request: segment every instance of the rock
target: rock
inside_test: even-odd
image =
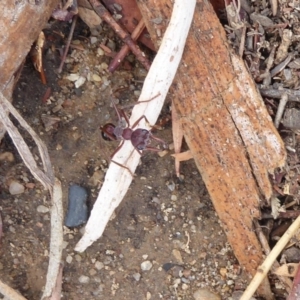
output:
[[[221,300],[221,297],[218,295],[209,291],[208,289],[202,288],[203,289],[198,289],[193,295],[194,299],[197,300]]]
[[[85,284],[89,283],[90,279],[88,276],[82,275],[81,275],[78,280],[79,280],[80,283]]]
[[[283,255],[288,263],[295,262],[293,263],[299,262],[300,258],[300,249],[296,247],[291,247],[283,251]]]
[[[101,262],[100,261],[96,261],[95,264],[95,268],[98,270],[102,270],[100,269],[104,268],[104,264]]]
[[[69,201],[67,214],[65,222],[65,226],[70,227],[75,227],[83,224],[87,221],[88,215],[88,211],[86,203],[88,194],[87,193],[86,189],[82,187],[75,184],[69,187]]]
[[[14,157],[12,153],[10,152],[4,152],[0,154],[0,161],[14,162],[12,161],[14,161]]]
[[[173,249],[172,252],[172,254],[178,263],[182,264],[183,262],[183,261],[180,251],[177,249]]]
[[[132,275],[135,280],[138,281],[140,280],[141,276],[141,274],[139,273],[135,273]]]
[[[9,186],[9,191],[11,195],[14,195],[21,194],[25,191],[25,187],[20,183],[17,181],[13,180],[13,182],[12,180]]]
[[[146,261],[145,261],[141,263],[141,267],[142,271],[149,271],[152,267],[152,263],[148,260]]]
[[[37,212],[41,213],[45,213],[49,212],[49,208],[43,205],[39,205],[37,208]]]
[[[71,255],[68,255],[66,258],[66,262],[69,264],[72,262],[73,258]]]

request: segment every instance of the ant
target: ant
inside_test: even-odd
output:
[[[141,116],[131,127],[129,121],[123,109],[117,108],[116,103],[112,102],[114,108],[117,114],[118,118],[118,123],[116,127],[113,123],[108,123],[100,127],[102,133],[102,137],[107,140],[119,140],[123,141],[120,144],[110,157],[112,157],[120,150],[126,140],[130,141],[137,152],[142,156],[142,151],[146,150],[158,152],[162,150],[155,147],[149,146],[151,140],[155,140],[161,143],[165,149],[167,148],[166,144],[163,140],[159,138],[154,136],[149,130],[141,128],[136,128],[140,121],[144,118],[147,123],[149,123],[145,115]],[[148,100],[137,103],[137,104],[151,101],[159,95],[159,94]],[[131,172],[128,168],[112,160],[115,163],[127,169]]]

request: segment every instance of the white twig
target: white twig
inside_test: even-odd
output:
[[[174,4],[172,16],[168,27],[166,31],[159,50],[153,62],[145,81],[139,101],[147,100],[159,94],[153,101],[143,103],[134,107],[131,115],[130,122],[132,124],[139,118],[144,115],[146,116],[151,125],[155,124],[159,115],[169,88],[174,78],[181,59],[185,43],[189,30],[193,16],[196,0],[176,0]],[[83,236],[76,246],[75,251],[82,252],[101,236],[115,208],[119,205],[126,193],[132,181],[132,177],[128,170],[117,165],[118,164],[111,163],[107,172],[104,183],[92,211]],[[140,155],[134,149],[130,142],[125,142],[121,150],[116,153],[113,160],[129,168],[134,173],[140,159]],[[144,121],[139,123],[139,127],[147,127]]]
[[[272,266],[274,262],[278,256],[298,229],[299,229],[300,225],[300,215],[292,224],[280,239],[272,250],[266,258],[262,265],[258,268],[257,272],[253,278],[249,285],[240,299],[241,300],[249,300],[255,292]]]
[[[285,94],[283,94],[280,100],[277,111],[274,123],[275,127],[278,128],[284,112],[286,105],[288,101],[288,96],[285,92]]]
[[[58,280],[60,276],[60,266],[62,254],[63,240],[63,216],[62,193],[61,182],[56,178],[53,188],[52,196],[51,219],[51,226],[50,249],[49,262],[48,267],[46,283],[43,295],[41,299],[49,299],[53,293],[57,290],[56,285],[59,284]]]

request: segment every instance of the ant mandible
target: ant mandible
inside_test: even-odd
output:
[[[116,127],[113,123],[108,123],[101,127],[100,128],[102,132],[102,136],[107,139],[114,140],[119,140],[123,141],[120,144],[110,157],[112,157],[120,150],[126,140],[130,140],[133,146],[140,155],[142,155],[142,151],[146,150],[159,152],[161,149],[149,146],[152,139],[157,141],[162,144],[165,149],[167,144],[160,138],[154,136],[150,131],[146,129],[140,128],[135,129],[141,120],[144,119],[148,123],[149,123],[145,115],[141,116],[131,127],[128,118],[123,110],[118,108],[114,102],[112,102],[114,108],[117,114],[118,118],[118,124]],[[138,102],[137,104],[151,101],[159,95],[159,94],[149,100],[143,101]],[[115,163],[127,169],[128,168],[112,160]]]

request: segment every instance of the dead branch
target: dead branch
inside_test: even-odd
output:
[[[119,37],[121,38],[124,43],[126,43],[131,50],[135,55],[136,57],[145,68],[148,71],[150,67],[150,63],[144,54],[139,48],[128,33],[125,32],[122,28],[114,19],[102,4],[97,0],[89,0],[95,11],[99,16],[102,19],[108,23]]]
[[[108,68],[109,71],[113,73],[117,68],[129,52],[130,50],[129,46],[126,43],[116,55],[111,62]],[[131,35],[131,38],[135,41],[137,40],[144,29],[145,27],[144,21],[141,18],[141,20],[134,30]]]

